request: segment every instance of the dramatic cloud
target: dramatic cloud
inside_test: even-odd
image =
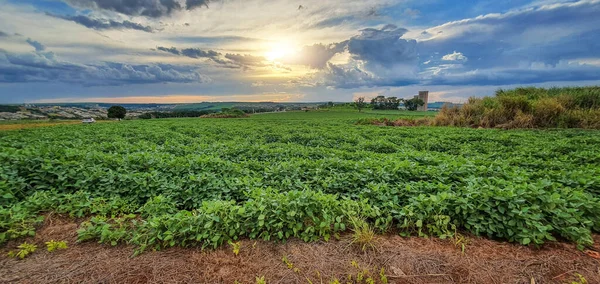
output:
[[[452,54],[443,55],[442,60],[449,61],[459,61],[463,62],[468,60],[468,58],[461,53],[459,52],[454,51]]]
[[[29,38],[25,41],[33,47],[35,48],[36,52],[40,52],[45,50],[47,48],[44,45],[37,41],[33,40]]]
[[[503,14],[491,14],[448,23],[427,30],[432,36],[419,43],[419,53],[429,55],[439,52],[446,54],[456,49],[469,56],[469,62],[465,65],[472,68],[495,68],[502,66],[514,68],[535,61],[556,64],[561,60],[591,57],[597,57],[600,44],[600,2],[595,0],[570,3],[556,4],[510,12]]]
[[[186,8],[187,10],[191,10],[197,7],[205,6],[207,8],[210,1],[211,0],[186,0]]]
[[[255,56],[248,54],[234,54],[228,53],[223,56],[221,53],[213,50],[204,50],[196,48],[186,48],[180,49],[173,47],[168,48],[159,46],[156,50],[167,52],[175,55],[184,56],[196,59],[205,58],[209,59],[218,64],[224,67],[231,68],[238,68],[261,67],[268,66],[264,57],[260,56]]]
[[[308,46],[303,47],[297,55],[290,58],[284,58],[282,63],[289,64],[305,65],[315,69],[322,69],[327,66],[327,63],[337,54],[345,51],[347,45],[347,41],[343,41],[345,42],[326,45],[320,44],[316,44]]]
[[[157,18],[169,15],[176,11],[181,11],[184,7],[176,0],[64,0],[68,3],[74,6],[86,9],[103,10],[112,11],[131,16],[143,16]],[[209,0],[187,0],[185,8],[189,10],[202,6],[208,7]]]
[[[171,53],[177,55],[187,56],[188,57],[197,59],[200,58],[208,58],[212,59],[217,58],[222,54],[213,50],[209,50],[207,51],[196,48],[185,48],[180,50],[175,47],[168,48],[159,46],[157,49],[158,50]]]
[[[148,26],[144,26],[140,24],[132,22],[126,20],[122,22],[112,20],[108,20],[94,19],[87,16],[81,15],[73,16],[61,15],[57,15],[46,13],[47,15],[58,18],[74,22],[89,28],[97,30],[108,30],[115,29],[120,30],[127,29],[138,30],[148,32],[153,32],[152,28]]]
[[[503,14],[491,14],[448,23],[419,32],[415,37],[424,38],[419,41],[404,38],[408,30],[391,25],[378,29],[362,29],[360,34],[349,39],[348,50],[355,62],[338,65],[329,64],[327,69],[317,75],[320,84],[340,88],[353,88],[359,86],[402,86],[415,83],[433,85],[478,85],[525,84],[559,81],[600,80],[600,65],[589,58],[598,58],[600,43],[600,1],[593,0],[542,6],[518,10]]]
[[[36,48],[36,52],[24,53],[11,53],[0,49],[0,83],[48,82],[58,82],[79,84],[85,86],[141,84],[174,82],[179,83],[189,83],[194,82],[199,83],[211,81],[205,76],[200,74],[192,67],[163,64],[133,64],[110,62],[106,62],[98,64],[83,64],[73,63],[61,60],[52,52],[42,52],[45,48],[41,43],[28,39],[27,42]]]
[[[198,59],[204,58],[209,59],[223,67],[230,68],[239,68],[241,67],[228,60],[221,58],[222,54],[213,50],[206,51],[201,49],[195,48],[187,48],[179,49],[175,47],[170,47],[170,48],[158,46],[157,50],[170,53],[176,55],[183,56],[191,58]]]
[[[400,38],[409,30],[402,28],[398,28],[393,25],[387,25],[380,29],[371,28],[360,30],[361,34],[353,37],[348,41],[348,50],[355,60],[360,60],[385,66],[391,66],[400,63],[413,63],[417,58],[417,44],[416,40],[404,39]]]
[[[493,90],[501,86],[600,84],[600,0],[487,1],[418,3],[400,0],[304,0],[300,2],[259,0],[80,0],[26,1],[8,0],[0,11],[0,93],[16,93],[49,98],[71,92],[72,97],[96,91],[95,96],[123,95],[172,94],[207,95],[256,94],[272,92],[305,93],[307,100],[346,99],[354,93],[378,89],[415,90],[421,87],[432,90],[459,89],[460,84],[481,90]],[[210,80],[202,74],[210,74],[211,84],[184,84],[146,85],[155,82],[204,82]],[[99,86],[90,89],[83,85]]]
[[[188,48],[186,49],[182,49],[181,52],[182,55],[192,58],[215,58],[221,55],[217,52],[212,50],[206,51],[200,49],[194,48]]]

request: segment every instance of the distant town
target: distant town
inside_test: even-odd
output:
[[[343,102],[292,103],[262,102],[204,102],[192,104],[119,104],[127,109],[126,119],[143,118],[149,114],[166,113],[195,112],[218,112],[224,109],[237,109],[249,113],[303,110],[316,110],[336,106],[350,105],[353,103]],[[32,104],[10,105],[0,105],[0,120],[34,120],[57,119],[83,119],[87,118],[102,119],[107,119],[107,111],[109,107],[116,104],[98,103],[64,103],[62,104]],[[445,104],[452,104],[444,102],[427,103],[429,111],[437,111]]]

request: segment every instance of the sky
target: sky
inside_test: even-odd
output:
[[[350,101],[359,96],[372,97],[380,95],[410,98],[422,90],[430,90],[430,101],[465,102],[469,97],[492,95],[497,90],[525,86],[542,87],[600,85],[600,0],[569,1],[551,0],[464,1],[414,0],[167,0],[0,0],[0,103],[106,102],[113,103],[184,103],[208,101],[255,101],[300,102]]]

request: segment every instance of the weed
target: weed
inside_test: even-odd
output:
[[[19,250],[15,252],[16,251],[10,251],[8,254],[9,257],[17,257],[21,259],[23,259],[37,250],[37,246],[34,244],[30,244],[26,242],[23,243],[17,247]]]
[[[65,241],[56,241],[52,240],[50,241],[45,243],[47,247],[47,251],[49,252],[53,252],[56,250],[65,249],[69,248],[67,246],[67,242]]]
[[[388,282],[388,281],[387,277],[385,273],[385,269],[382,267],[379,274],[381,283],[383,284],[387,284]]]
[[[578,280],[576,281],[571,282],[571,284],[588,284],[588,282],[585,277],[578,273],[576,273],[576,275],[578,278]]]
[[[350,221],[352,225],[351,231],[353,232],[352,237],[351,245],[352,244],[360,246],[363,251],[366,251],[367,248],[372,248],[370,249],[376,250],[375,241],[376,241],[375,237],[375,233],[373,229],[364,219],[358,217],[350,217]]]
[[[460,248],[461,249],[461,253],[464,254],[466,249],[466,247],[469,243],[470,242],[469,238],[457,232],[455,232],[454,235],[454,244],[455,246]]]
[[[284,255],[282,258],[283,263],[289,268],[287,269],[292,269],[294,267],[293,263],[288,260],[287,256]]]
[[[241,242],[232,242],[230,239],[228,242],[229,244],[232,248],[232,250],[235,256],[238,256],[239,252],[240,252]]]
[[[257,276],[255,280],[255,284],[267,284],[267,281],[266,281],[264,276],[259,277]]]

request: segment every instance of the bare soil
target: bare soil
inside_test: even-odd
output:
[[[231,247],[226,245],[216,250],[202,250],[198,248],[173,248],[160,251],[150,251],[132,258],[134,247],[122,245],[112,247],[91,242],[76,243],[78,223],[71,219],[49,216],[35,237],[25,240],[38,245],[38,251],[23,260],[8,258],[5,254],[23,241],[11,242],[0,249],[0,282],[5,283],[236,283],[255,283],[256,277],[264,276],[268,283],[328,283],[334,279],[339,279],[341,283],[355,283],[358,274],[372,275],[376,283],[381,283],[380,271],[383,267],[389,283],[570,283],[580,280],[578,273],[590,283],[600,283],[600,261],[594,251],[600,251],[599,245],[588,251],[580,251],[572,244],[553,242],[538,248],[528,247],[469,236],[464,250],[452,240],[417,238],[405,238],[395,235],[380,236],[377,240],[376,251],[364,251],[350,244],[349,236],[344,236],[338,241],[307,243],[297,240],[280,243],[249,240],[242,240],[240,254],[235,256]],[[68,240],[68,249],[50,253],[46,251],[44,243],[50,240]],[[289,261],[290,267],[281,260],[285,255]],[[360,268],[352,265],[353,260]],[[600,237],[595,235],[598,244]]]

